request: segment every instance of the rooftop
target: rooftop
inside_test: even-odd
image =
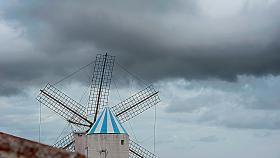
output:
[[[51,158],[85,158],[85,156],[77,153],[68,152],[64,150],[56,148],[36,142],[4,133],[0,132],[0,158]]]
[[[89,131],[88,134],[127,134],[126,130],[124,128],[116,117],[111,110],[110,107],[105,107],[102,112],[98,117],[96,121],[92,127]]]

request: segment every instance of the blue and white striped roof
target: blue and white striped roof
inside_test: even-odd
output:
[[[109,107],[105,107],[102,112],[98,117],[96,121],[89,131],[88,134],[124,134],[128,133],[126,131],[114,114],[112,112],[110,108]]]

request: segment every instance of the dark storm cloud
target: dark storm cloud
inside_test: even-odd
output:
[[[31,55],[25,62],[20,61],[16,64],[9,62],[1,63],[1,85],[9,83],[10,87],[2,86],[2,92],[16,92],[14,85],[21,87],[32,80],[34,84],[42,80],[58,78],[65,75],[81,65],[93,59],[98,50],[110,50],[116,55],[119,62],[133,72],[150,81],[166,78],[182,77],[188,79],[202,79],[216,78],[224,80],[234,81],[238,75],[246,74],[258,76],[271,74],[276,75],[280,73],[280,46],[279,39],[280,31],[279,27],[280,20],[278,10],[280,6],[279,1],[267,9],[256,11],[243,11],[238,15],[224,19],[207,18],[203,16],[197,3],[193,0],[169,2],[170,1],[125,1],[121,2],[109,1],[86,1],[82,2],[74,1],[35,1],[23,3],[16,3],[10,2],[4,10],[3,16],[6,21],[15,21],[26,29],[24,38],[32,43],[32,50],[41,55],[35,58]],[[22,51],[21,57],[27,52]]]

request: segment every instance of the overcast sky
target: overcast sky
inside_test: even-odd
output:
[[[152,83],[160,90],[161,102],[157,108],[156,153],[162,158],[176,157],[203,158],[280,158],[280,52],[280,0],[175,0],[171,1],[161,0],[125,0],[121,1],[109,0],[86,0],[82,1],[70,0],[65,1],[45,0],[32,0],[26,1],[12,0],[6,1],[0,0],[0,130],[34,140],[38,139],[39,104],[35,99],[38,92],[48,82],[53,83],[92,61],[96,55],[107,51],[116,57],[117,62],[113,76],[113,85],[109,104],[114,105],[134,92],[145,87],[139,80],[124,71],[123,67],[148,83]],[[132,138],[153,152],[153,126],[155,109],[151,110],[125,124]],[[74,98],[86,104],[91,66],[57,86]],[[42,142],[52,144],[63,129],[66,123],[46,108],[42,107]]]

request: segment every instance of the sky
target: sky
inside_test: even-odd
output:
[[[130,137],[150,151],[154,150],[153,140],[156,140],[156,154],[161,158],[177,157],[202,158],[234,158],[238,157],[249,158],[280,158],[280,96],[280,0],[176,0],[172,1],[160,0],[125,0],[121,1],[107,0],[62,1],[46,0],[37,1],[33,0],[23,2],[18,0],[12,0],[8,1],[0,0],[0,131],[9,133],[38,141],[39,133],[40,104],[35,99],[39,92],[47,83],[54,83],[94,60],[97,54],[108,52],[116,57],[116,61],[110,95],[109,104],[114,105],[138,91],[144,88],[148,84],[153,84],[160,92],[161,101],[158,106],[133,119],[124,125],[130,133]],[[86,106],[92,66],[90,66],[56,86],[64,92]],[[65,121],[42,105],[40,141],[47,144],[53,144],[67,125]],[[154,125],[156,125],[156,137],[154,137]]]

